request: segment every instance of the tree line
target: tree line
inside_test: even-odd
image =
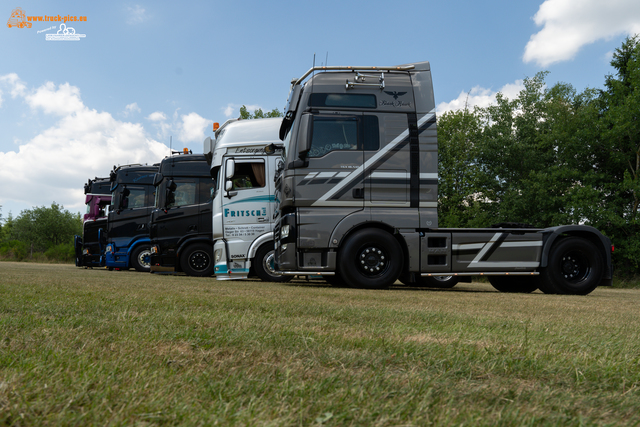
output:
[[[495,105],[444,113],[438,118],[439,156],[439,227],[486,227],[503,222],[526,223],[540,228],[564,224],[584,224],[596,227],[611,239],[615,247],[613,257],[617,272],[627,275],[638,274],[640,259],[640,110],[640,35],[626,39],[614,53],[611,64],[616,73],[605,76],[603,89],[589,89],[579,92],[568,83],[558,83],[550,87],[545,84],[546,71],[524,80],[524,88],[515,99],[511,100],[498,93]]]
[[[23,210],[15,219],[10,212],[0,227],[0,259],[17,260],[55,261],[72,262],[75,258],[73,240],[73,235],[82,235],[82,220],[79,213],[71,213],[62,206],[54,202],[48,207],[44,206]]]

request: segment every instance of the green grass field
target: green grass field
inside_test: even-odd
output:
[[[258,281],[218,282],[213,279],[80,269],[72,266],[1,262],[0,267],[0,425],[30,426],[53,425],[301,425],[353,426],[492,425],[640,425],[640,290],[600,288],[587,296],[497,294],[488,284],[461,284],[450,290],[408,289],[399,286],[385,291],[328,288],[323,282],[262,283]]]

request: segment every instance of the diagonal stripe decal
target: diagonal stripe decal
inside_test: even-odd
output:
[[[409,141],[409,129],[407,128],[381,150],[359,167],[353,171],[339,183],[313,203],[312,206],[321,206],[326,205],[327,200],[344,190],[347,185],[353,184],[356,179],[362,182],[363,176],[363,172],[368,170],[370,175],[376,168],[376,164],[392,151],[397,150],[399,146],[406,145]],[[435,109],[418,119],[418,127],[422,132],[422,127],[435,121]]]

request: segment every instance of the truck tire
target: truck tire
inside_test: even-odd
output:
[[[403,264],[403,252],[399,242],[390,234],[380,229],[363,229],[356,232],[347,239],[339,254],[338,273],[349,286],[355,288],[382,289],[387,288],[397,280],[401,272]]]
[[[542,270],[540,288],[544,293],[556,294],[586,295],[593,291],[601,282],[604,271],[604,263],[596,245],[584,238],[578,237],[567,237],[555,242],[550,252],[547,267]]]
[[[498,291],[506,293],[531,293],[539,288],[539,276],[489,276],[488,279],[492,286]]]
[[[458,283],[459,279],[454,276],[434,276],[422,277],[422,276],[418,279],[418,283],[422,286],[434,288],[440,288],[445,289],[452,288]]]
[[[292,280],[293,276],[277,275],[273,267],[274,257],[273,241],[268,243],[263,244],[257,251],[255,256],[252,261],[252,265],[256,274],[262,281],[269,282],[287,282]]]
[[[131,254],[130,261],[131,266],[135,268],[138,272],[150,272],[150,255],[151,257],[150,246],[147,244],[142,244],[133,250]]]
[[[197,243],[189,246],[183,251],[180,260],[180,265],[183,272],[190,276],[203,277],[207,277],[212,275],[214,270],[213,255],[213,244]]]

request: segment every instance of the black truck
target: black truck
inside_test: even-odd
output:
[[[160,164],[148,165],[134,164],[115,167],[110,174],[112,197],[112,203],[108,218],[106,236],[102,235],[101,240],[106,242],[105,254],[106,266],[110,269],[116,268],[123,269],[134,268],[139,271],[148,272],[150,263],[149,216],[153,207],[155,198],[153,180]]]
[[[156,187],[156,200],[155,207],[151,213],[149,225],[151,252],[151,272],[163,273],[182,272],[192,276],[211,276],[213,272],[212,203],[212,194],[216,182],[210,177],[210,166],[203,154],[186,154],[166,158],[161,163],[153,182]]]

